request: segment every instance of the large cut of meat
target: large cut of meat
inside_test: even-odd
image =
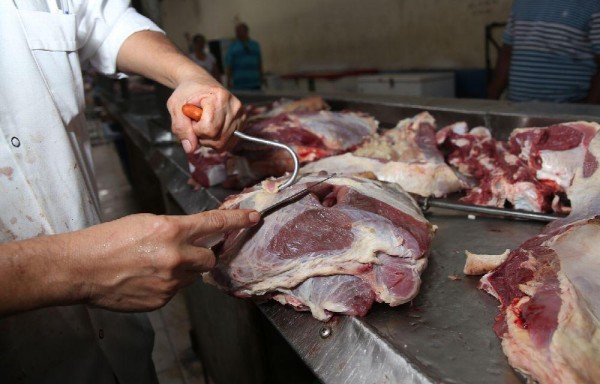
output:
[[[244,236],[237,232],[228,234],[222,246],[216,253],[218,262],[213,270],[205,275],[205,279],[240,297],[262,297],[271,298],[300,310],[310,310],[315,318],[326,321],[334,314],[365,315],[375,300],[395,306],[409,301],[417,294],[420,284],[420,275],[426,265],[433,228],[424,218],[414,200],[397,186],[357,177],[335,177],[315,187],[304,197],[265,216],[260,225]],[[296,185],[275,194],[269,193],[257,186],[232,197],[223,204],[223,209],[250,208],[261,210],[325,177],[321,175],[304,175]]]
[[[478,181],[476,186],[468,191],[467,195],[460,200],[464,202],[473,204],[500,207],[510,206],[514,208],[532,211],[546,211],[550,209],[554,193],[553,189],[536,179],[535,171],[529,167],[527,163],[509,150],[507,143],[494,139],[488,129],[483,127],[476,127],[469,131],[465,123],[456,123],[437,132],[437,140],[439,145],[449,150],[448,163],[456,167],[461,174]]]
[[[406,191],[423,196],[434,196],[439,197],[462,189],[466,184],[445,162],[442,154],[437,148],[435,136],[435,120],[429,113],[424,112],[412,118],[401,120],[396,127],[374,136],[364,144],[357,148],[354,152],[326,158],[307,165],[302,170],[307,173],[323,171],[339,174],[373,174],[378,180],[397,183]]]
[[[502,340],[502,345],[511,365],[541,383],[600,383],[600,251],[600,171],[597,166],[600,155],[600,134],[586,144],[585,165],[574,168],[573,180],[567,191],[572,203],[572,212],[567,218],[558,220],[546,227],[543,233],[525,242],[510,254],[506,262],[482,278],[480,286],[500,301],[501,314],[497,318],[495,331]],[[538,142],[530,147],[534,157],[539,149]],[[519,137],[520,132],[512,136]]]
[[[335,112],[326,110],[328,106],[320,97],[276,103],[268,108],[249,107],[250,116],[243,132],[253,136],[286,144],[292,147],[298,155],[301,164],[352,150],[377,131],[378,123],[374,118],[365,113],[348,111]],[[280,176],[286,172],[293,170],[293,162],[289,154],[283,149],[243,141],[239,141],[229,153],[221,154],[207,148],[199,148],[189,159],[192,178],[205,187],[223,183],[227,187],[242,187],[251,185],[269,176]]]
[[[566,191],[571,184],[577,169],[583,167],[584,174],[588,174],[594,168],[598,166],[597,160],[590,155],[588,148],[591,141],[600,131],[600,127],[597,123],[581,122],[572,122],[554,125],[546,128],[523,128],[514,130],[509,139],[511,151],[516,154],[529,165],[531,169],[535,170],[537,179],[551,186],[557,191]]]
[[[552,211],[561,212],[569,210],[563,205],[567,200],[566,192],[572,181],[576,170],[583,167],[585,173],[596,164],[589,154],[588,147],[591,141],[600,131],[600,127],[597,123],[574,122],[555,125],[544,128],[523,128],[514,130],[508,142],[499,141],[493,138],[486,128],[478,127],[469,131],[464,123],[456,123],[437,132],[437,140],[439,145],[450,151],[447,162],[454,166],[464,175],[478,180],[478,185],[470,190],[462,200],[469,203],[500,207],[509,206],[519,209],[534,211]]]

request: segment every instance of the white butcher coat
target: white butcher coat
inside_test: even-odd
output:
[[[156,25],[130,8],[127,1],[72,0],[0,0],[0,241],[4,242],[78,230],[100,222],[99,207],[84,116],[84,100],[80,61],[89,61],[98,71],[108,74],[115,73],[117,52],[123,41],[134,32],[142,30],[160,30]],[[120,314],[78,305],[42,309],[0,319],[0,383],[115,383],[151,383],[156,381],[151,356],[154,335],[147,317],[141,314]]]

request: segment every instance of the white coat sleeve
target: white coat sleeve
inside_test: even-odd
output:
[[[159,27],[150,20],[136,12],[133,8],[129,7],[129,1],[120,0],[88,1],[80,1],[77,11],[77,18],[78,24],[77,39],[80,59],[83,63],[89,61],[92,66],[101,73],[109,75],[115,74],[117,55],[122,44],[132,34],[139,31],[150,30],[164,33]]]

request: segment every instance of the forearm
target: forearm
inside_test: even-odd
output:
[[[150,31],[140,31],[129,36],[120,48],[117,58],[117,66],[119,70],[128,73],[137,73],[171,88],[175,88],[186,80],[194,79],[208,83],[216,81],[204,69],[197,65],[185,55],[165,36],[161,33]]]
[[[72,244],[69,235],[55,235],[20,241],[0,244],[0,316],[11,314],[48,306],[74,304],[82,300],[82,282],[76,272],[77,266],[72,255]]]
[[[500,50],[493,78],[488,87],[488,97],[494,99],[498,99],[506,88],[509,80],[510,64],[512,56],[512,46],[504,44]]]

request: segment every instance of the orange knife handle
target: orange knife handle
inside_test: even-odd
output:
[[[203,109],[195,105],[187,103],[189,104],[183,104],[182,110],[183,114],[195,121],[199,121],[200,120],[203,113]]]

